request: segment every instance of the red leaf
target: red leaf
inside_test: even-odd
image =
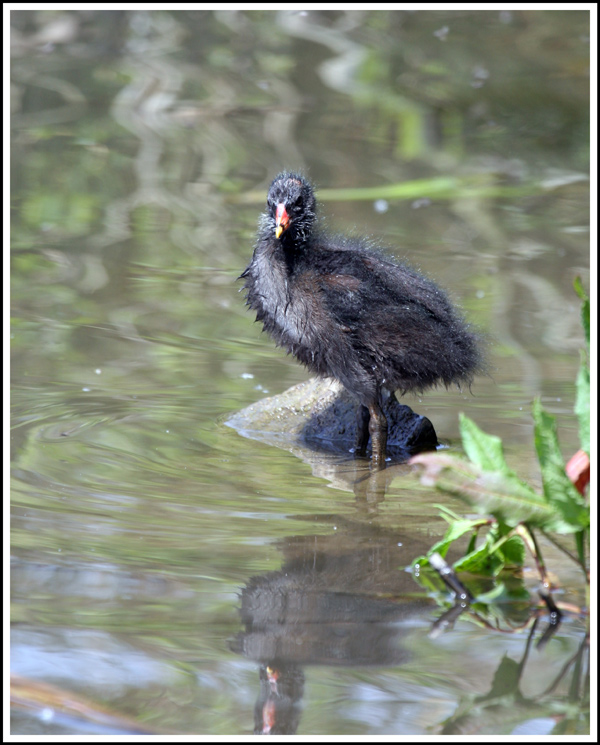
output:
[[[590,479],[590,461],[588,456],[583,450],[579,450],[570,459],[566,466],[566,473],[579,492],[583,495],[586,487],[589,483]]]

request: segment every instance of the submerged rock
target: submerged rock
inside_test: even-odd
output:
[[[289,389],[281,394],[263,399],[233,415],[225,423],[238,431],[242,435],[281,446],[294,443],[307,445],[312,449],[338,453],[347,453],[355,446],[357,402],[337,381],[331,379],[313,378]],[[397,459],[407,458],[414,453],[435,449],[438,444],[436,433],[430,421],[425,417],[417,414],[409,407],[399,403],[394,395],[389,395],[383,407],[388,420],[388,454]]]

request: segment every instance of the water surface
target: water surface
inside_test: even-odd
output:
[[[304,461],[297,453],[243,437],[223,424],[231,413],[309,377],[252,323],[236,279],[251,257],[256,223],[270,179],[283,168],[301,168],[316,182],[330,229],[367,234],[441,283],[489,338],[490,373],[467,391],[432,391],[403,401],[432,420],[441,440],[458,450],[458,412],[463,411],[487,431],[503,438],[508,461],[522,477],[540,485],[529,406],[536,395],[557,418],[561,447],[567,457],[580,447],[573,408],[582,337],[573,280],[578,274],[589,288],[589,13],[582,11],[178,11],[19,11],[11,13],[12,33],[12,547],[12,671],[30,680],[57,686],[154,732],[244,735],[269,726],[273,689],[278,690],[279,727],[298,734],[538,734],[588,730],[585,682],[573,701],[574,678],[585,680],[585,621],[572,613],[542,650],[533,646],[548,622],[543,615],[532,635],[531,603],[506,607],[496,629],[465,614],[444,634],[429,634],[442,611],[403,568],[445,531],[436,504],[463,507],[422,485],[410,467],[397,467],[383,497],[351,487],[362,472],[351,459]],[[45,707],[15,709],[12,734],[102,733],[109,730]],[[558,552],[544,547],[560,600],[583,607],[586,593],[578,574]],[[531,566],[522,579],[535,598],[536,573]],[[385,188],[420,181],[392,199]],[[343,191],[370,188],[369,198]]]

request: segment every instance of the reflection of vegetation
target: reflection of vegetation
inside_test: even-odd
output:
[[[418,179],[371,187],[328,189],[319,189],[317,196],[321,201],[374,201],[379,199],[396,201],[424,199],[449,200],[478,198],[476,199],[500,199],[531,196],[548,191],[548,187],[540,183],[534,183],[515,185],[502,185],[490,173],[466,177],[450,177],[442,176],[425,179]],[[250,191],[232,198],[232,202],[247,204],[261,204],[264,200],[264,190],[259,191]],[[581,180],[586,180],[582,174]]]
[[[423,481],[443,491],[464,499],[481,514],[492,515],[494,519],[482,518],[460,518],[444,508],[443,515],[450,525],[443,539],[433,546],[426,556],[415,561],[420,573],[436,553],[445,557],[452,543],[466,534],[471,536],[465,555],[453,563],[454,570],[495,578],[502,570],[523,565],[525,556],[524,546],[528,546],[534,555],[544,586],[548,588],[547,572],[534,531],[540,531],[582,568],[587,580],[586,549],[589,543],[590,509],[583,495],[585,484],[580,480],[580,492],[569,476],[559,448],[554,417],[546,413],[537,398],[533,405],[535,446],[541,470],[543,490],[541,494],[517,475],[505,462],[501,439],[485,433],[464,415],[460,422],[463,446],[470,461],[446,454],[423,454],[413,457],[412,462],[425,466]],[[583,358],[577,381],[577,398],[576,411],[579,421],[582,453],[589,458],[589,367]],[[583,301],[582,320],[589,350],[589,302],[578,278],[574,286]],[[571,535],[574,539],[574,552],[569,551],[548,533]],[[492,597],[497,597],[502,588],[498,587]]]
[[[586,635],[576,653],[571,657],[554,678],[546,682],[543,692],[535,696],[525,696],[521,691],[522,680],[537,625],[537,619],[531,629],[522,659],[518,662],[505,655],[498,666],[489,692],[483,695],[463,696],[456,710],[443,724],[441,733],[446,735],[469,734],[507,734],[522,735],[543,733],[556,735],[575,734],[589,734],[589,639]],[[568,691],[567,697],[562,692],[566,687]]]

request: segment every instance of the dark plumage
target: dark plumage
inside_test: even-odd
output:
[[[249,305],[277,344],[287,349],[314,373],[338,379],[360,402],[357,451],[364,454],[371,433],[373,463],[381,466],[385,460],[387,437],[387,422],[382,410],[382,390],[419,391],[438,384],[469,383],[481,366],[477,337],[466,325],[441,289],[410,267],[385,257],[361,239],[327,235],[316,226],[316,203],[312,187],[301,175],[284,172],[276,177],[269,188],[266,211],[261,215],[257,240],[252,260],[242,275]]]

